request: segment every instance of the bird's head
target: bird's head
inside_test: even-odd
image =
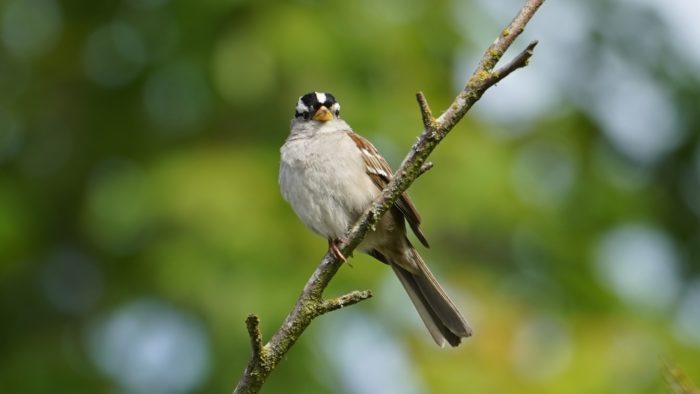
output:
[[[332,94],[319,92],[311,92],[300,97],[296,106],[295,119],[303,121],[315,121],[324,123],[339,117],[340,111],[340,105]]]

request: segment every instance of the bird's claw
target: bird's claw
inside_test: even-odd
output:
[[[348,263],[352,268],[352,266],[348,261],[346,257],[343,254],[338,247],[338,244],[342,242],[338,239],[330,239],[328,240],[329,250],[333,256],[340,260],[344,263]]]

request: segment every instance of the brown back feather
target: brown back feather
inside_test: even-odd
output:
[[[367,173],[371,178],[376,186],[381,190],[385,188],[392,178],[393,171],[389,165],[374,146],[366,139],[353,132],[348,132],[348,136],[354,141],[362,153],[362,156],[368,169]],[[429,247],[429,244],[420,226],[421,222],[420,216],[410,198],[408,194],[404,191],[394,205],[404,215],[412,230],[416,236],[424,246]]]

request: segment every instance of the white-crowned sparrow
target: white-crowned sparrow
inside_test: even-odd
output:
[[[332,94],[313,92],[299,98],[289,136],[281,149],[281,160],[279,181],[282,194],[305,225],[328,240],[330,250],[339,258],[345,260],[336,245],[349,228],[370,205],[392,178],[393,172],[386,161],[371,143],[354,132],[348,124],[339,117],[341,107]],[[446,342],[453,346],[459,345],[461,338],[471,336],[472,330],[406,237],[405,218],[421,243],[427,247],[428,243],[420,227],[421,219],[408,195],[404,193],[385,215],[375,229],[367,234],[358,249],[389,265],[396,274],[436,343],[442,347]]]

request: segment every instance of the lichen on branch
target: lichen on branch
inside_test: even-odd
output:
[[[527,0],[516,16],[485,51],[463,90],[456,96],[449,108],[437,118],[433,117],[427,100],[421,91],[416,95],[423,123],[423,131],[390,181],[381,194],[351,228],[339,248],[344,256],[349,256],[368,232],[374,227],[400,196],[416,179],[431,168],[432,164],[426,161],[429,155],[480,98],[486,90],[516,70],[527,65],[537,43],[533,42],[504,66],[494,71],[495,67],[510,46],[520,34],[544,0]],[[258,393],[266,379],[313,320],[322,314],[358,303],[373,296],[370,291],[354,291],[334,299],[323,299],[323,292],[343,263],[328,252],[307,282],[295,305],[281,326],[264,346],[259,328],[259,318],[251,314],[247,320],[248,333],[251,338],[252,354],[247,366],[233,394]]]

